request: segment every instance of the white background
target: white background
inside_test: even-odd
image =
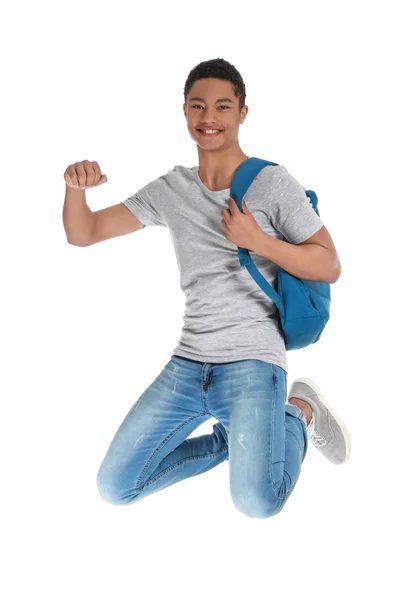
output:
[[[2,217],[1,221],[2,297],[1,455],[2,459],[1,544],[7,557],[2,562],[1,594],[4,598],[83,599],[190,597],[209,598],[333,598],[414,596],[418,529],[416,484],[418,451],[417,316],[416,297],[418,206],[417,20],[413,2],[271,2],[161,3],[117,2],[85,2],[22,2],[4,11],[1,28],[2,72]],[[331,319],[317,345],[289,353],[289,382],[300,375],[313,378],[351,431],[352,455],[345,465],[332,465],[310,444],[297,486],[282,511],[271,519],[252,519],[237,511],[229,495],[228,461],[206,473],[171,486],[126,508],[105,503],[96,489],[96,475],[107,448],[127,412],[165,366],[180,338],[184,300],[169,230],[155,226],[83,249],[68,244],[62,221],[65,186],[63,175],[69,163],[96,159],[109,182],[86,192],[92,211],[118,203],[177,164],[198,165],[197,149],[188,132],[182,108],[184,83],[192,67],[211,58],[225,58],[239,70],[245,82],[249,112],[238,137],[243,152],[282,164],[305,188],[317,191],[320,214],[337,247],[343,273],[332,289]],[[208,420],[193,435],[212,432],[213,420]]]

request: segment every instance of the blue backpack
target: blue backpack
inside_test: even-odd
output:
[[[318,282],[300,279],[292,275],[280,267],[278,273],[277,292],[267,281],[256,266],[247,249],[238,247],[238,255],[241,266],[245,266],[252,277],[260,287],[277,306],[280,317],[279,321],[284,335],[286,350],[300,349],[318,341],[330,315],[330,284],[325,282]],[[239,208],[242,212],[242,199],[256,176],[266,166],[279,164],[254,157],[250,158],[240,165],[235,174],[230,189],[230,194]],[[310,190],[306,190],[306,194],[309,198],[313,208],[319,216],[316,193]]]

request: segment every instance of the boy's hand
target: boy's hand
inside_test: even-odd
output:
[[[89,189],[101,185],[107,181],[107,176],[101,172],[99,164],[95,161],[84,160],[80,162],[77,162],[68,166],[64,174],[64,177],[67,187],[74,189]]]
[[[228,201],[229,207],[221,211],[222,216],[221,220],[225,235],[227,240],[242,248],[248,249],[254,251],[255,247],[259,244],[260,240],[265,234],[259,226],[248,208],[243,198],[242,205],[243,213],[238,207],[234,199],[230,197]]]

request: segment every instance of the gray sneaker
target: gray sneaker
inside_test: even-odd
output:
[[[341,464],[347,461],[350,455],[350,440],[349,433],[346,427],[332,410],[326,401],[319,387],[312,380],[303,377],[293,381],[287,399],[294,397],[304,400],[311,406],[313,411],[311,420],[307,427],[307,432],[308,438],[313,444],[328,460],[335,464]]]

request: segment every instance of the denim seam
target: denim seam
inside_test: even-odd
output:
[[[204,411],[208,412],[208,406],[206,400],[206,394],[207,390],[213,379],[213,369],[211,369],[210,372],[208,381],[205,383],[203,380],[203,371],[201,371],[201,401]]]
[[[217,452],[213,453],[196,456],[190,457],[185,458],[181,460],[167,468],[152,479],[147,481],[141,488],[136,488],[135,493],[141,492],[140,491],[153,483],[164,475],[180,465],[190,461],[197,460],[205,458],[210,458],[217,457],[220,453],[228,450],[228,446],[224,444]]]
[[[274,425],[275,414],[277,391],[277,378],[275,369],[273,364],[271,364],[272,372],[273,384],[273,398],[271,404],[271,412],[270,435],[269,462],[269,471],[271,486],[276,497],[278,492],[275,488],[273,480],[273,447]]]
[[[207,413],[203,413],[202,415],[198,415],[191,417],[183,422],[176,428],[172,431],[170,433],[161,443],[154,451],[145,465],[136,482],[135,488],[137,491],[140,485],[141,485],[141,481],[145,472],[151,463],[154,458],[158,453],[161,449],[173,436],[176,433],[181,429],[185,427],[188,423],[202,416]]]
[[[272,365],[274,388],[273,402],[272,403],[270,434],[270,476],[271,486],[274,493],[277,499],[282,499],[285,497],[285,493],[280,496],[278,493],[281,486],[281,482],[280,481],[277,487],[276,487],[273,480],[273,464],[284,463],[285,465],[285,461],[277,461],[273,462],[273,452],[272,448],[274,432],[274,427],[275,413],[277,398],[277,378],[276,374],[275,365]]]

